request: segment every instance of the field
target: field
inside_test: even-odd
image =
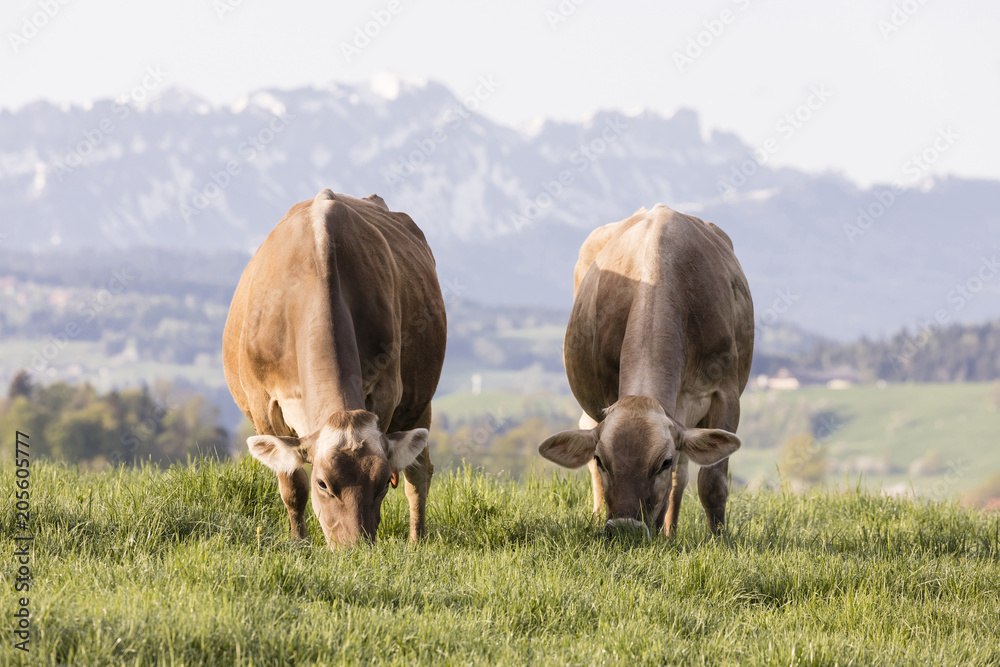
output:
[[[732,473],[748,481],[761,480],[776,481],[777,448],[795,431],[810,430],[809,421],[801,421],[801,415],[825,415],[829,427],[818,433],[831,467],[830,482],[842,483],[847,476],[871,489],[910,490],[944,499],[970,491],[992,473],[1000,472],[1000,383],[907,384],[866,385],[838,391],[816,386],[789,392],[749,392],[744,395],[740,432],[746,446],[733,458]],[[911,468],[915,462],[933,460],[938,464]]]
[[[494,664],[1000,664],[1000,518],[955,505],[885,497],[860,491],[800,496],[785,492],[736,493],[730,500],[729,531],[722,539],[709,536],[695,495],[688,495],[677,540],[606,541],[594,527],[586,510],[589,490],[583,475],[529,477],[517,483],[465,469],[436,476],[429,501],[429,538],[417,547],[406,544],[406,502],[399,490],[389,494],[377,543],[335,553],[326,550],[315,518],[311,518],[311,545],[294,545],[286,539],[287,523],[272,474],[253,460],[87,473],[56,463],[31,464],[33,556],[31,602],[33,641],[29,660],[13,648],[5,629],[0,664],[247,665],[391,663]],[[0,507],[4,623],[10,624],[16,598],[12,590],[14,499],[5,491]],[[0,469],[0,489],[12,489],[15,474],[9,465]]]
[[[745,445],[731,459],[730,471],[734,478],[753,489],[778,485],[784,480],[779,472],[782,445],[787,438],[804,433],[814,435],[821,444],[828,471],[823,483],[835,487],[862,485],[866,489],[931,496],[944,501],[968,493],[1000,470],[1000,383],[907,384],[861,385],[838,391],[819,386],[784,392],[748,390],[743,396],[741,422],[738,431]],[[581,412],[571,395],[533,394],[527,395],[504,391],[449,395],[434,400],[435,418],[464,419],[478,415],[496,414],[515,422],[530,414],[552,415],[575,421]]]

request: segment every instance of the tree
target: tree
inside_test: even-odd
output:
[[[61,382],[38,388],[20,374],[11,385],[10,398],[0,404],[0,429],[6,433],[18,430],[29,434],[33,455],[45,456],[99,468],[106,466],[149,460],[158,463],[182,461],[190,454],[199,453],[214,457],[228,456],[229,434],[218,423],[218,408],[199,395],[190,395],[177,405],[156,399],[146,387],[101,395],[89,384],[71,385]],[[162,395],[169,396],[170,386],[159,387]],[[8,459],[12,454],[4,448],[3,456]]]
[[[8,396],[11,400],[21,396],[30,398],[32,396],[34,389],[30,374],[27,370],[22,369],[15,374],[9,387]]]
[[[782,445],[779,467],[782,473],[799,486],[812,486],[821,482],[825,475],[827,467],[825,445],[808,433],[802,433],[788,437]]]
[[[557,431],[564,430],[566,425],[555,426],[538,416],[530,417],[501,435],[495,437],[489,447],[489,459],[493,469],[498,470],[502,469],[510,472],[512,476],[517,476],[530,469],[533,462],[538,460],[537,447],[544,440]]]
[[[38,403],[25,396],[18,396],[6,402],[0,415],[0,432],[4,435],[0,439],[3,443],[3,459],[12,459],[14,455],[14,442],[13,435],[16,430],[28,434],[32,455],[52,456],[44,435],[44,429],[50,418],[50,414]]]
[[[90,462],[102,467],[118,446],[118,425],[108,405],[100,401],[95,401],[78,409],[64,412],[49,422],[44,431],[46,441],[51,444],[51,456],[79,462]]]

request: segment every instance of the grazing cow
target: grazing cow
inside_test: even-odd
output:
[[[306,539],[305,505],[310,497],[330,548],[376,537],[383,498],[402,470],[409,504],[411,542],[424,535],[426,500],[433,470],[427,447],[432,397],[439,379],[446,345],[446,315],[432,254],[421,231],[407,214],[391,211],[377,194],[363,200],[325,190],[309,201],[294,205],[255,253],[239,281],[225,327],[223,348],[225,375],[233,397],[260,435],[248,438],[249,453],[277,473],[281,497],[288,511],[293,537]],[[312,463],[311,474],[304,472],[303,463]]]
[[[564,341],[564,361],[571,389],[584,411],[579,429],[553,435],[538,446],[541,456],[570,469],[589,464],[592,476],[595,516],[605,503],[608,517],[605,530],[657,528],[674,535],[687,478],[688,460],[699,464],[698,489],[712,532],[717,534],[724,523],[728,488],[728,457],[741,446],[735,431],[739,422],[741,394],[749,378],[755,325],[749,288],[728,236],[715,225],[659,205],[648,211],[642,208],[626,220],[597,228],[582,245],[574,277],[574,303]]]

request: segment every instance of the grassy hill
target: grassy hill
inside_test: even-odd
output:
[[[780,448],[785,438],[804,428],[822,442],[830,469],[828,479],[836,483],[849,478],[869,488],[914,488],[917,492],[945,498],[972,490],[992,473],[1000,472],[1000,385],[980,383],[956,384],[890,384],[884,387],[866,385],[838,391],[819,386],[790,392],[745,393],[741,429],[746,447],[733,458],[733,473],[747,480],[776,480],[774,468],[780,459]],[[773,415],[790,415],[782,425],[774,427],[764,439],[758,425]],[[812,415],[811,425],[796,421],[795,413]]]
[[[731,460],[731,475],[754,488],[781,483],[779,468],[784,443],[793,436],[809,433],[821,446],[828,471],[824,481],[832,485],[915,492],[944,499],[970,492],[992,474],[1000,472],[1000,383],[859,385],[842,391],[815,386],[787,392],[748,391],[743,395],[740,433],[745,445]],[[554,421],[576,420],[581,413],[572,396],[485,391],[479,395],[457,393],[440,398],[434,402],[434,419],[467,420],[479,415],[498,414],[514,423],[530,415],[545,415]]]
[[[694,496],[685,503],[679,538],[638,542],[604,540],[588,518],[585,476],[529,478],[519,484],[466,470],[436,477],[429,500],[429,538],[418,547],[406,544],[406,502],[400,490],[389,494],[377,543],[331,554],[310,511],[311,544],[292,545],[273,474],[249,458],[233,462],[88,473],[57,464],[32,464],[32,654],[12,650],[9,632],[0,650],[0,665],[31,664],[301,665],[374,663],[595,664],[997,664],[1000,660],[1000,515],[988,516],[959,506],[856,494],[798,496],[771,492],[735,494],[730,503],[730,530],[722,539],[711,539]],[[0,502],[0,551],[13,554],[14,501],[8,493]],[[3,568],[4,616],[9,621],[14,598],[10,566]],[[15,474],[10,466],[0,469],[2,488],[12,488]]]
[[[494,411],[504,417],[518,422],[531,414],[546,414],[563,416],[567,418],[578,419],[580,415],[580,408],[572,395],[559,395],[543,393],[524,394],[511,392],[493,391],[479,394],[465,393],[454,393],[434,400],[432,408],[434,418],[442,417],[453,421],[468,419]]]

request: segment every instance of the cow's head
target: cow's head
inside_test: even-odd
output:
[[[737,435],[718,429],[686,428],[667,415],[658,402],[644,396],[624,396],[608,409],[604,420],[593,429],[565,431],[552,436],[539,445],[539,453],[545,458],[565,467],[577,468],[595,459],[603,484],[605,506],[608,512],[608,530],[622,525],[655,527],[658,531],[662,527],[672,485],[672,475],[679,452],[683,452],[693,461],[701,465],[712,465],[734,453],[742,445]]]
[[[382,502],[393,480],[415,461],[427,444],[428,430],[421,428],[386,435],[380,432],[376,415],[363,410],[335,413],[320,430],[303,438],[267,436],[255,436],[248,439],[250,453],[274,471],[291,474],[305,463],[311,463],[310,498],[330,548],[352,544],[360,538],[374,540],[380,522]]]

